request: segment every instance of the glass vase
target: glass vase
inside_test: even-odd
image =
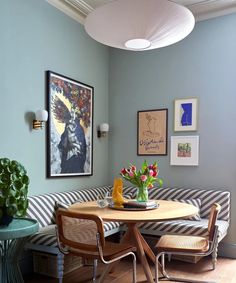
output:
[[[147,202],[148,200],[148,188],[146,187],[139,187],[137,190],[137,195],[136,200],[139,202]]]

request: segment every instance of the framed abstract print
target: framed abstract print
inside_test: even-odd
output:
[[[138,122],[137,139],[137,155],[167,155],[167,146],[168,124],[168,109],[158,109],[156,110],[150,110],[138,111],[137,124]]]
[[[174,131],[196,131],[197,129],[197,123],[198,99],[196,98],[187,98],[185,99],[176,99],[174,103]]]
[[[171,165],[192,166],[198,166],[199,164],[199,136],[171,136],[171,154],[170,163]]]
[[[90,86],[75,80],[47,70],[47,85],[48,107],[49,118],[47,140],[47,177],[63,177],[88,176],[93,174],[93,101],[94,89]]]

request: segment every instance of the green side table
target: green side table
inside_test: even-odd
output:
[[[38,222],[36,220],[28,218],[14,218],[12,222],[7,226],[0,226],[0,282],[9,283],[22,283],[24,282],[19,266],[19,258],[26,242],[29,236],[37,232],[39,228]]]

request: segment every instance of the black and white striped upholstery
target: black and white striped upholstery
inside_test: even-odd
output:
[[[97,200],[97,196],[102,195],[111,194],[111,186],[106,186],[104,187],[99,187],[56,193],[47,194],[36,196],[32,196],[28,198],[29,202],[29,206],[27,212],[27,217],[33,218],[38,220],[40,228],[39,232],[31,236],[26,246],[29,249],[48,253],[57,255],[57,269],[58,271],[57,278],[59,278],[59,282],[62,282],[63,274],[63,263],[64,255],[59,252],[56,234],[55,223],[55,219],[56,207],[58,206],[57,202],[61,202],[70,205],[76,202]],[[120,229],[120,223],[116,222],[104,222],[104,228],[105,236],[108,236],[119,231]],[[129,193],[133,189],[129,188],[125,188],[123,193]]]
[[[28,247],[32,249],[37,246],[37,250],[50,251],[50,247],[57,248],[57,242],[55,232],[55,217],[57,202],[61,202],[70,205],[76,202],[87,201],[92,201],[96,200],[98,195],[104,195],[107,193],[111,194],[111,186],[106,186],[104,187],[98,187],[87,189],[76,190],[65,192],[47,194],[36,196],[32,196],[28,198],[29,202],[29,206],[27,212],[27,217],[33,218],[38,220],[40,228],[39,232],[31,237],[29,243]],[[116,222],[104,222],[104,228],[105,236],[108,236],[119,231],[120,229],[120,223]],[[124,194],[131,193],[133,188],[129,187],[124,188]]]
[[[220,204],[222,208],[218,218],[217,224],[219,227],[219,240],[221,240],[226,234],[229,224],[230,202],[230,193],[226,191],[197,189],[171,188],[153,188],[149,190],[149,199],[171,199],[175,200],[192,199],[201,199],[200,215],[201,221],[181,220],[153,223],[151,222],[140,225],[141,232],[147,234],[156,235],[160,235],[169,233],[174,234],[181,234],[205,236],[207,229],[207,219],[212,205],[215,201]],[[64,192],[47,194],[28,197],[29,205],[26,216],[38,220],[40,227],[40,231],[31,237],[27,245],[28,248],[35,250],[57,254],[58,258],[58,278],[60,278],[59,282],[62,282],[63,270],[63,256],[59,251],[55,231],[55,222],[56,202],[62,202],[70,205],[76,202],[87,201],[94,201],[100,195],[112,194],[112,186],[106,186],[102,187],[88,188]],[[122,229],[121,223],[115,222],[104,222],[105,237],[119,231]],[[136,194],[137,188],[129,186],[130,187],[124,187],[123,194],[129,198],[135,198]]]
[[[35,196],[28,197],[29,202],[29,206],[27,212],[27,217],[37,219],[40,227],[44,227],[51,224],[55,224],[55,202],[62,202],[66,203],[70,205],[78,201],[92,201],[97,200],[97,196],[101,195],[105,196],[106,193],[111,194],[112,190],[112,186],[105,186],[103,187],[98,187],[87,189],[83,189],[57,193],[53,193]],[[129,195],[135,193],[136,189],[132,187],[124,187],[123,191],[124,195]]]
[[[230,192],[226,191],[213,190],[197,189],[171,188],[153,188],[149,190],[149,195],[150,199],[172,200],[195,199],[201,199],[201,205],[199,213],[201,218],[200,221],[181,220],[177,220],[162,222],[153,222],[147,223],[140,225],[141,232],[145,234],[159,235],[168,234],[181,234],[186,235],[207,236],[207,227],[208,219],[210,211],[212,204],[216,202],[220,204],[222,208],[220,213],[218,217],[217,224],[219,228],[219,241],[226,235],[229,226],[230,206]]]
[[[41,228],[39,232],[31,237],[29,241],[30,242],[30,246],[33,250],[33,245],[37,245],[38,250],[40,245],[44,246],[49,248],[41,248],[44,250],[53,250],[50,248],[58,248],[58,244],[57,241],[55,224],[53,224],[49,225],[49,226]],[[120,227],[120,224],[117,222],[104,222],[104,227],[105,235],[109,235],[111,230],[112,231],[118,232]]]
[[[201,199],[201,203],[200,216],[202,218],[208,218],[212,204],[216,202],[221,205],[221,210],[217,219],[222,220],[229,221],[230,211],[230,192],[226,191],[213,190],[199,189],[193,188],[195,189],[175,188],[153,188],[149,190],[149,199],[160,199],[164,200],[171,199]]]
[[[29,202],[29,206],[27,212],[27,217],[33,218],[38,220],[40,227],[44,227],[51,224],[55,224],[55,204],[57,201],[62,202],[69,204],[73,204],[77,201],[91,201],[97,199],[97,195],[101,194],[105,195],[106,192],[110,193],[111,187],[108,186],[104,187],[99,187],[88,189],[75,190],[66,192],[54,193],[35,196],[28,197]]]
[[[151,222],[140,225],[140,229],[142,233],[150,235],[156,235],[160,236],[166,234],[192,235],[195,236],[203,236],[201,237],[207,236],[208,232],[207,227],[208,223],[208,219],[202,219],[199,221],[183,220],[179,220],[160,222]],[[221,220],[217,220],[218,231],[219,235],[219,240],[221,240],[226,235],[229,224],[227,221]]]

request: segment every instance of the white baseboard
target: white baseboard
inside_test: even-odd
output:
[[[223,257],[232,258],[236,259],[236,244],[220,243],[218,249],[218,255]]]

